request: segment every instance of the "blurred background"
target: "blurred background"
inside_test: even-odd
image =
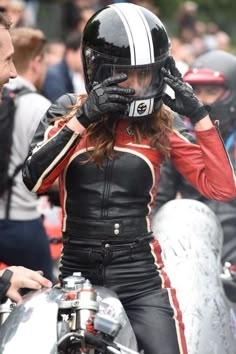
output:
[[[236,2],[233,0],[200,0],[194,1],[172,0],[145,0],[141,1],[135,0],[126,2],[139,3],[145,7],[149,8],[159,16],[166,26],[169,33],[175,40],[173,46],[177,46],[181,43],[188,44],[185,49],[190,51],[189,55],[198,55],[202,52],[220,46],[221,49],[225,49],[236,52],[236,23],[235,19],[236,9]],[[107,1],[109,0],[0,0],[0,9],[5,8],[10,14],[15,26],[29,26],[41,28],[50,42],[56,42],[53,50],[59,51],[63,48],[59,44],[60,40],[62,43],[70,31],[82,31],[84,24],[91,15],[95,11],[107,4],[118,2],[120,0]]]

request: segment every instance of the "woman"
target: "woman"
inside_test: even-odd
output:
[[[222,142],[208,115],[208,109],[194,96],[191,88],[183,82],[173,60],[169,55],[169,39],[163,24],[154,14],[144,8],[131,4],[120,3],[106,7],[98,12],[88,21],[83,33],[82,50],[85,80],[88,96],[64,95],[48,111],[44,120],[54,116],[55,123],[43,132],[43,121],[36,134],[23,172],[25,184],[31,191],[44,192],[59,177],[60,198],[63,209],[63,247],[60,270],[62,279],[76,271],[81,271],[93,284],[102,285],[116,291],[126,310],[137,337],[139,348],[144,350],[145,354],[168,354],[187,353],[182,318],[175,292],[170,283],[161,258],[161,247],[152,235],[149,217],[158,185],[159,168],[165,157],[169,156],[179,171],[202,193],[211,199],[226,200],[234,197],[236,193],[234,174]],[[172,110],[190,117],[195,126],[199,146],[192,144],[172,128],[173,113],[163,104],[163,100]],[[175,100],[163,93],[167,83],[175,92]]]

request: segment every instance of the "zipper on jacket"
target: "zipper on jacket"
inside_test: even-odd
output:
[[[103,196],[101,206],[101,217],[107,217],[108,215],[109,202],[110,192],[111,182],[113,167],[114,160],[112,159],[112,160],[108,158],[105,159],[104,176],[104,185]]]

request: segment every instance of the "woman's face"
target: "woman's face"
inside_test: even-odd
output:
[[[119,84],[120,87],[129,88],[133,88],[135,91],[135,96],[144,96],[147,91],[149,88],[152,82],[152,74],[149,70],[141,69],[129,70],[125,70],[119,69],[119,72],[117,69],[114,73],[115,75],[117,74],[124,73],[127,75],[127,79]]]

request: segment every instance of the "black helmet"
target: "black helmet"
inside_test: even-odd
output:
[[[219,120],[222,127],[236,119],[236,57],[230,53],[219,50],[213,50],[198,57],[192,64],[190,68],[182,78],[191,85],[202,84],[219,84],[225,86],[226,90],[225,94],[221,98],[211,105],[210,117],[214,120]]]
[[[143,85],[142,90],[134,96],[134,100],[128,107],[127,111],[121,113],[126,117],[144,117],[150,114],[154,111],[158,111],[162,103],[162,94],[165,86],[163,80],[160,70],[164,65],[169,54],[169,48],[170,44],[168,36],[164,26],[157,16],[148,10],[140,6],[129,3],[117,3],[106,7],[95,13],[87,23],[83,31],[82,44],[82,57],[84,70],[86,91],[89,93],[95,84],[101,83],[105,79],[119,72],[125,72],[128,76],[135,71],[139,73],[141,87],[146,78],[149,77],[149,84]]]

